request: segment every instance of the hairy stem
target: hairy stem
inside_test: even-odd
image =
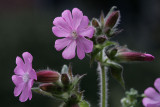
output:
[[[107,81],[108,83],[107,78],[107,70],[105,66],[101,65],[100,61],[98,64],[98,68],[100,79],[100,98],[101,96],[100,101],[100,107],[107,107],[108,93],[108,88],[107,90],[108,86],[107,88],[108,84]]]
[[[102,74],[101,72],[102,78],[102,107],[107,107],[105,106],[106,104],[106,76],[105,69],[106,68],[102,67],[102,72],[101,70]]]

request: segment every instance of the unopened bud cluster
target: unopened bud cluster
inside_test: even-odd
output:
[[[152,61],[154,60],[154,56],[153,56],[150,54],[149,54],[138,52],[133,51],[129,49],[125,46],[121,46],[116,42],[110,41],[112,37],[113,37],[121,32],[123,30],[118,30],[118,28],[117,27],[120,21],[120,12],[119,10],[115,10],[116,8],[114,5],[110,10],[106,16],[105,16],[103,12],[101,14],[99,19],[93,18],[91,21],[92,26],[95,28],[95,32],[93,37],[91,40],[93,41],[94,45],[94,46],[93,50],[91,54],[89,54],[91,58],[91,63],[92,65],[93,61],[96,61],[101,63],[101,66],[107,66],[109,69],[113,77],[120,82],[121,85],[125,88],[123,77],[123,67],[119,64],[123,62],[148,61]]]
[[[36,82],[40,83],[39,87],[40,91],[38,92],[42,93],[45,92],[44,94],[46,93],[52,94],[50,95],[56,98],[64,101],[63,107],[79,107],[79,104],[82,100],[82,95],[83,93],[79,91],[79,85],[78,85],[80,81],[83,76],[73,76],[72,74],[72,70],[70,65],[69,68],[65,65],[64,65],[62,69],[61,74],[56,71],[48,70],[42,70],[38,72],[37,73],[37,80]],[[49,94],[45,94],[47,95]]]
[[[112,7],[108,14],[104,17],[104,13],[102,12],[100,16],[100,20],[99,20],[95,18],[93,18],[91,22],[93,27],[95,27],[96,30],[94,31],[96,31],[95,34],[97,37],[95,38],[98,44],[99,43],[104,43],[107,38],[113,37],[115,35],[119,32],[121,32],[116,29],[118,28],[116,28],[120,20],[120,13],[119,11],[115,11],[115,8],[117,7],[113,7],[113,9]]]

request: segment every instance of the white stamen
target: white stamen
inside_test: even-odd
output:
[[[75,31],[73,33],[72,31],[72,36],[75,40],[77,37],[77,35]]]
[[[28,82],[29,78],[29,74],[27,73],[26,72],[23,76],[23,80],[24,82]]]

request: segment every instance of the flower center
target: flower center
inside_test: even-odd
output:
[[[79,36],[77,34],[74,30],[72,33],[72,37],[75,39]]]
[[[29,80],[29,74],[27,73],[26,72],[23,76],[23,81],[26,82]]]

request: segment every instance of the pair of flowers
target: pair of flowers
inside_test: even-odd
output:
[[[94,32],[94,28],[90,26],[88,26],[89,22],[89,20],[87,16],[83,16],[83,12],[76,8],[75,7],[72,11],[72,15],[71,12],[69,10],[65,10],[62,14],[62,17],[58,17],[54,19],[53,24],[55,25],[52,29],[53,33],[58,37],[64,37],[66,38],[56,40],[55,45],[56,50],[60,51],[61,50],[66,47],[67,48],[63,51],[62,56],[66,59],[72,59],[74,56],[75,58],[75,50],[77,45],[77,54],[79,58],[79,59],[83,59],[85,57],[85,53],[89,53],[92,52],[93,47],[93,43],[92,41],[85,38],[85,37],[92,38]],[[16,58],[16,63],[17,65],[15,69],[14,70],[15,75],[12,76],[12,80],[13,82],[16,86],[14,90],[14,96],[20,96],[19,100],[24,103],[27,99],[31,100],[32,96],[31,88],[32,88],[35,79],[36,81],[37,79],[37,75],[35,71],[32,67],[32,62],[33,58],[31,54],[27,52],[25,52],[22,54],[24,61],[19,57]]]

